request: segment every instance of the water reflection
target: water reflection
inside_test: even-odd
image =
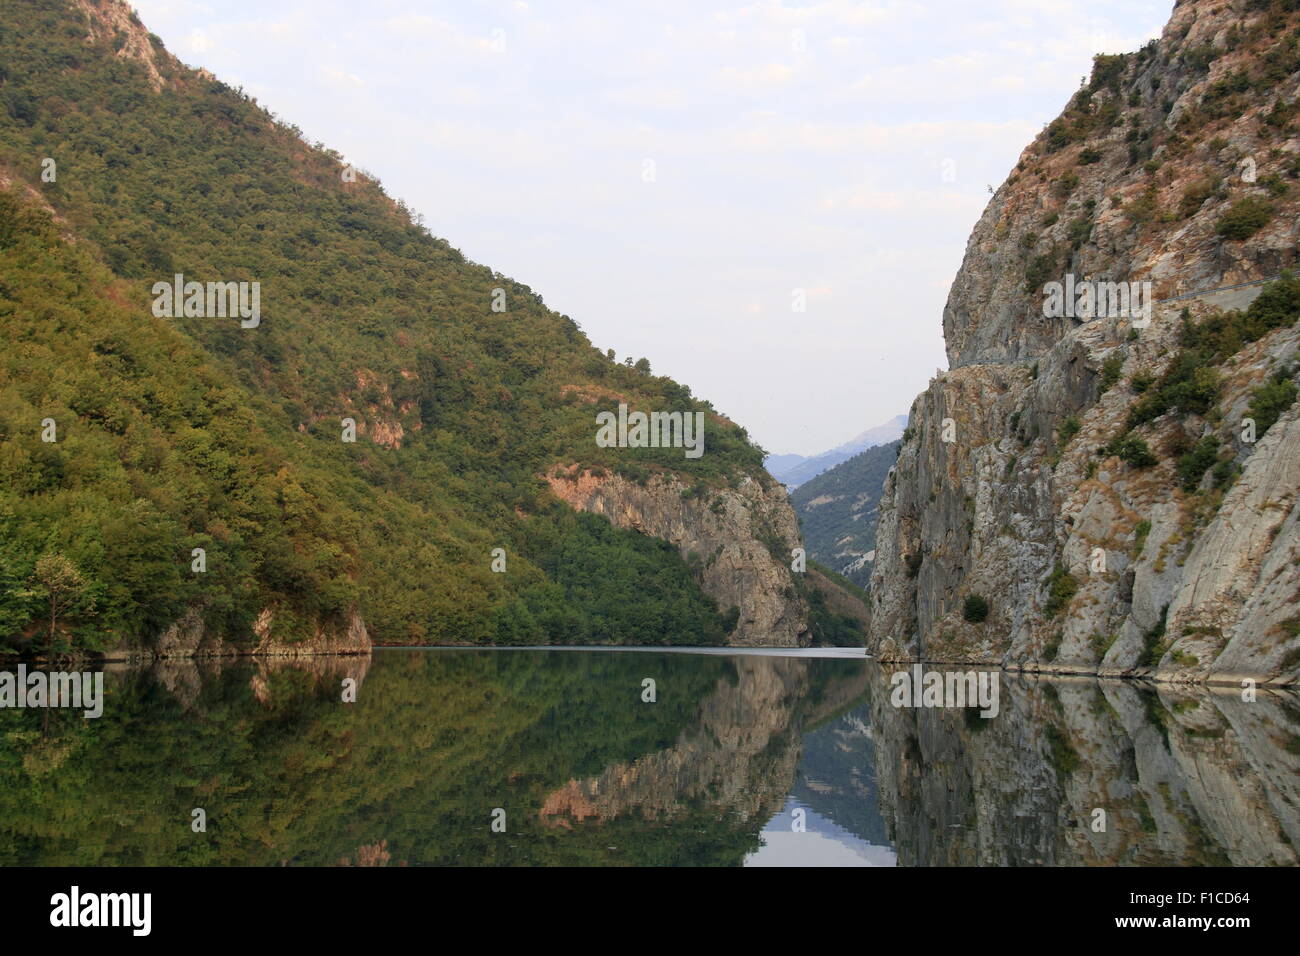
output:
[[[802,752],[791,791],[783,807],[762,830],[763,847],[745,859],[745,866],[894,866],[897,858],[888,839],[875,785],[875,754],[869,721],[870,705],[864,704],[802,736]]]
[[[1243,702],[1238,693],[1091,679],[1038,680],[1002,675],[1000,716],[986,722],[972,710],[892,708],[883,689],[873,697],[872,715],[882,807],[901,865],[1296,865],[1300,833],[1300,709],[1294,694],[1259,691],[1257,701]]]
[[[0,711],[0,864],[420,865],[830,865],[1296,863],[1300,711],[1293,696],[1262,692],[1254,704],[1220,693],[1088,680],[1039,681],[1002,676],[1000,714],[987,722],[970,711],[890,707],[888,671],[862,660],[745,655],[719,655],[396,650],[298,663],[173,662],[149,669],[111,668],[104,717],[90,721],[68,711]],[[357,682],[356,703],[343,703],[344,679]],[[190,828],[196,807],[207,814],[206,833]],[[643,701],[645,677],[655,680],[655,702]]]

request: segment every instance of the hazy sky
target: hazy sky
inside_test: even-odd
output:
[[[974,222],[1029,140],[1062,109],[1097,52],[1131,51],[1160,32],[1172,0],[961,0],[793,3],[698,0],[588,3],[508,2],[438,3],[413,0],[135,0],[143,21],[182,61],[208,69],[382,180],[387,191],[424,215],[429,228],[472,258],[531,286],[554,309],[575,319],[599,347],[650,360],[654,371],[685,381],[772,452],[816,453],[902,412],[945,360],[941,332],[942,306]],[[804,290],[806,312],[794,312],[795,290]]]

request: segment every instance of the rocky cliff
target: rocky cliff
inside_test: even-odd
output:
[[[316,621],[306,628],[299,622],[294,622],[287,635],[276,633],[277,609],[268,606],[252,624],[253,641],[246,643],[236,643],[210,631],[206,626],[201,613],[194,608],[163,631],[152,646],[127,645],[106,651],[104,656],[110,660],[147,661],[164,661],[178,659],[248,656],[259,658],[296,660],[338,655],[370,655],[373,645],[364,622],[356,612],[339,621]]]
[[[1188,0],[1177,4],[1162,37],[1132,55],[1098,57],[1090,80],[1024,153],[977,223],[942,316],[950,366],[915,402],[899,460],[885,487],[872,580],[872,650],[886,658],[989,662],[1014,668],[1149,675],[1165,680],[1228,682],[1246,677],[1291,684],[1300,672],[1300,500],[1300,414],[1295,406],[1300,285],[1285,281],[1205,296],[1196,293],[1276,276],[1295,262],[1300,226],[1300,144],[1294,112],[1300,89],[1300,11],[1282,2]],[[1074,317],[1047,308],[1050,282],[1144,283],[1156,306]],[[973,595],[985,599],[987,617],[966,605]]]
[[[655,475],[642,484],[608,472],[602,474],[571,466],[554,468],[545,476],[553,492],[575,509],[606,516],[616,527],[629,528],[672,543],[699,574],[702,589],[724,613],[735,607],[738,615],[728,643],[749,646],[805,646],[810,643],[806,605],[797,592],[790,562],[791,550],[800,544],[797,519],[781,486],[767,487],[747,476],[733,489],[710,489],[699,495],[675,476]]]

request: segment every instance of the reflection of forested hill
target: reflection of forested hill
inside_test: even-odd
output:
[[[732,672],[729,659],[720,657],[452,652],[388,652],[374,656],[354,704],[341,704],[340,674],[287,666],[267,670],[246,664],[179,674],[173,667],[160,680],[145,672],[111,674],[104,718],[88,721],[52,711],[52,733],[41,734],[42,713],[0,711],[0,835],[0,864],[325,864],[383,843],[393,863],[578,863],[605,856],[607,844],[619,844],[627,861],[658,860],[677,854],[696,862],[737,859],[754,839],[729,821],[704,821],[671,845],[653,839],[633,822],[597,836],[579,833],[562,840],[535,822],[542,795],[574,772],[588,772],[670,744],[695,717],[702,699]],[[657,678],[660,696],[654,706],[640,702],[641,679],[649,674]],[[208,833],[193,835],[188,824],[194,806],[207,810]],[[507,834],[490,833],[490,814],[497,806],[507,810]]]
[[[111,672],[104,718],[88,721],[65,712],[0,710],[0,864],[322,864],[362,858],[412,864],[737,864],[757,846],[764,815],[731,813],[739,803],[773,791],[777,806],[792,782],[801,726],[860,694],[865,681],[862,662],[675,655],[460,651],[387,651],[373,657],[271,667],[187,662],[154,672]],[[676,750],[690,755],[651,787],[665,813],[657,817],[648,802],[631,812],[579,820],[541,812],[557,792],[616,767],[635,766]],[[357,703],[340,703],[341,679],[360,678]],[[207,811],[208,833],[193,834],[190,813],[197,806]],[[645,677],[657,681],[657,702],[640,700]],[[507,832],[490,831],[491,813],[506,810]],[[729,764],[727,754],[745,740],[746,760]],[[776,697],[751,697],[763,686]]]

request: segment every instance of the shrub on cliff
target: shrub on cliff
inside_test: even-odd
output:
[[[1247,197],[1234,203],[1220,219],[1216,228],[1217,233],[1224,238],[1235,241],[1247,239],[1266,225],[1273,213],[1273,206],[1266,201],[1255,197]]]
[[[1142,397],[1131,409],[1128,419],[1130,429],[1170,412],[1204,415],[1214,406],[1219,394],[1219,378],[1215,367],[1247,345],[1275,329],[1287,327],[1300,320],[1300,279],[1285,272],[1280,279],[1267,284],[1247,310],[1215,313],[1194,324],[1187,309],[1183,310],[1179,352],[1159,379],[1144,389]]]
[[[1078,590],[1079,584],[1062,564],[1058,563],[1047,580],[1048,599],[1043,608],[1044,615],[1048,618],[1054,618],[1068,605]]]
[[[1105,448],[1105,452],[1110,455],[1116,455],[1133,468],[1144,468],[1154,466],[1158,462],[1145,440],[1130,433],[1110,442]]]
[[[989,611],[989,605],[984,597],[976,593],[972,593],[965,598],[963,609],[963,619],[971,623],[980,623],[987,619]]]
[[[1206,435],[1200,439],[1192,449],[1180,457],[1177,468],[1183,488],[1188,491],[1194,490],[1199,484],[1206,471],[1216,462],[1219,448],[1219,439],[1213,435]]]
[[[1247,414],[1256,421],[1256,437],[1261,437],[1296,400],[1299,389],[1284,373],[1278,373],[1270,382],[1252,392],[1252,397]]]
[[[1121,355],[1112,355],[1105,360],[1103,364],[1100,385],[1100,392],[1104,393],[1116,384],[1121,379],[1124,360]]]

